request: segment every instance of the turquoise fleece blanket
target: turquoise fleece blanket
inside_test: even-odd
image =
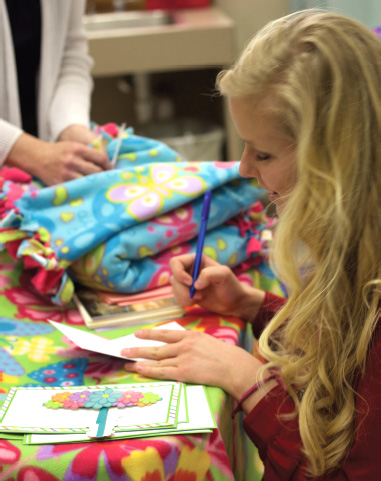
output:
[[[261,233],[267,226],[266,217],[253,211],[252,207],[264,193],[252,180],[241,178],[238,171],[239,162],[187,162],[167,146],[159,141],[134,135],[132,129],[124,131],[122,140],[108,137],[107,149],[111,159],[119,142],[120,148],[116,168],[51,187],[41,187],[31,181],[22,183],[3,179],[1,199],[3,215],[0,241],[14,258],[22,259],[26,270],[30,271],[32,284],[59,305],[70,301],[73,291],[73,281],[97,288],[128,293],[150,289],[169,283],[169,259],[174,255],[195,251],[204,192],[209,189],[213,191],[208,229],[205,241],[205,252],[221,263],[233,267],[256,257],[256,264],[261,264],[266,275],[272,276],[261,250]]]

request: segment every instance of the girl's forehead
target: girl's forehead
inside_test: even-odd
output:
[[[276,115],[268,109],[268,104],[246,102],[244,99],[230,99],[230,106],[232,115],[239,133],[244,140],[260,139],[264,141],[267,139],[278,138],[286,139],[290,143],[289,139],[282,128],[282,123]]]

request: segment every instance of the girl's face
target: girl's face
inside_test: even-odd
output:
[[[232,116],[238,133],[245,143],[245,147],[240,164],[240,174],[244,177],[257,179],[259,186],[267,190],[270,202],[275,204],[278,215],[280,214],[289,194],[292,190],[296,181],[296,157],[295,146],[279,132],[274,121],[264,110],[260,102],[256,104],[240,99],[229,99]]]

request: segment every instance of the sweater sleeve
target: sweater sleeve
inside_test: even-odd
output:
[[[292,413],[294,408],[293,400],[285,393],[281,387],[277,386],[264,397],[244,419],[244,430],[257,447],[265,468],[265,473],[263,481],[307,481],[306,470],[306,460],[301,450],[302,445],[298,425],[299,421],[297,416],[291,419],[282,419],[282,415]],[[355,435],[352,446],[342,462],[340,468],[314,479],[321,481],[366,481],[378,479],[381,468],[381,460],[379,454],[379,447],[381,443],[381,329],[379,325],[376,330],[374,340],[369,355],[365,374],[360,378],[356,388],[356,424]]]
[[[303,459],[301,448],[301,442],[298,425],[298,418],[284,419],[285,415],[293,413],[294,407],[294,402],[280,386],[277,386],[268,393],[254,408],[245,418],[243,426],[246,433],[257,447],[261,459],[264,465],[265,471],[264,481],[288,481],[294,479],[294,475],[297,471],[302,463]]]
[[[284,306],[287,301],[287,299],[278,296],[266,291],[264,300],[259,311],[257,315],[252,322],[254,336],[258,339],[260,335],[266,326],[279,309]]]
[[[93,84],[90,72],[93,63],[91,58],[88,55],[88,43],[82,22],[85,6],[85,2],[76,0],[71,2],[71,8],[62,61],[58,81],[51,104],[49,115],[50,131],[50,136],[52,140],[56,140],[65,128],[74,124],[78,124],[89,127],[90,121],[90,98]]]
[[[17,126],[11,124],[3,119],[0,119],[0,167],[4,163],[7,158],[10,151],[15,143],[23,132],[23,130]]]

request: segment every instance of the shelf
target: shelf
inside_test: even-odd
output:
[[[92,73],[94,77],[99,76],[109,76],[125,74],[174,71],[224,66],[231,63],[234,55],[233,40],[234,22],[217,8],[211,8],[178,10],[171,12],[173,23],[160,25],[129,27],[122,28],[116,27],[95,28],[88,26],[97,22],[96,17],[103,14],[93,14],[85,18],[85,26],[88,25],[87,34],[89,42],[89,52],[95,63]]]

